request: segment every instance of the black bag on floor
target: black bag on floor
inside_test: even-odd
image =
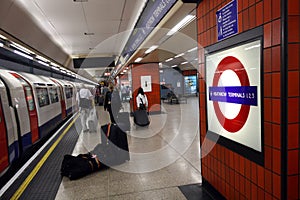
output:
[[[135,116],[133,116],[134,118],[134,123],[139,126],[147,126],[151,123],[150,122],[147,111],[145,110],[136,110],[133,115]]]
[[[116,124],[108,124],[101,126],[101,137],[102,143],[97,145],[91,152],[91,153],[95,154],[99,158],[100,162],[108,166],[112,166],[121,164],[125,162],[127,161],[125,160],[130,160],[129,153],[127,136],[125,132],[120,129]]]
[[[129,112],[119,112],[116,117],[115,119],[116,123],[121,129],[121,130],[126,131],[130,131],[130,125]]]
[[[68,155],[68,154],[64,156],[61,167],[61,175],[64,176],[68,177],[70,180],[74,180],[80,178],[100,169],[105,167],[105,165],[101,164],[99,160],[96,156],[89,153],[85,154],[80,154],[77,156]]]

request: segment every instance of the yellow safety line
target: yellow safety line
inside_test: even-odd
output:
[[[14,200],[20,198],[20,197],[30,183],[34,177],[38,172],[47,159],[54,150],[58,144],[62,139],[64,136],[75,122],[79,115],[77,115],[74,119],[63,132],[53,145],[50,148],[47,152],[35,167],[33,170],[22,184],[15,193],[12,197],[11,199]]]

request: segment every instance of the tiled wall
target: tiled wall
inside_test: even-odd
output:
[[[206,139],[205,147],[202,144],[202,172],[203,178],[228,199],[281,199],[282,179],[281,175],[285,176],[282,172],[282,165],[287,165],[287,199],[300,199],[299,188],[299,155],[299,102],[299,59],[300,55],[299,34],[299,15],[300,5],[299,0],[288,0],[288,94],[288,107],[287,111],[288,119],[288,127],[287,133],[282,133],[281,115],[281,86],[282,76],[281,55],[281,0],[238,0],[238,11],[239,33],[246,31],[259,26],[263,26],[264,31],[263,40],[263,79],[262,87],[264,95],[263,101],[264,107],[263,129],[264,133],[263,143],[264,153],[264,166],[259,165],[236,153],[218,144],[215,145],[211,151],[206,148],[214,143]],[[216,25],[216,11],[231,1],[229,0],[203,0],[197,8],[199,55],[200,124],[201,136],[201,144],[205,140],[206,132],[206,112],[205,96],[206,84],[204,78],[205,70],[204,51],[202,47],[208,46],[217,42]],[[281,138],[288,136],[287,145],[288,151],[287,163],[281,163],[282,153],[283,152]]]
[[[141,87],[141,76],[151,76],[152,87],[152,91],[150,92],[145,92],[146,96],[147,94],[147,100],[148,98],[150,112],[157,112],[161,111],[160,104],[161,106],[160,97],[160,84],[159,67],[158,63],[148,63],[146,64],[133,64],[131,65],[132,83],[133,97],[136,97],[138,88]],[[134,109],[135,111],[136,109],[136,103],[135,98],[133,98],[134,102],[133,101]]]

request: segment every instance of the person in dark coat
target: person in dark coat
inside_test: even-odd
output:
[[[115,118],[119,112],[122,106],[120,96],[118,91],[116,90],[114,90],[114,86],[112,85],[110,85],[108,90],[105,95],[104,106],[104,110],[109,112],[111,123],[116,123]]]

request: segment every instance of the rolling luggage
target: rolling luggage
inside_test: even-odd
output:
[[[96,132],[97,130],[98,121],[97,117],[96,110],[94,107],[92,110],[91,108],[89,115],[87,119],[89,131],[92,132]]]
[[[100,162],[96,155],[93,155],[89,153],[85,154],[79,154],[78,156],[74,156],[67,154],[64,157],[61,167],[61,175],[67,177],[71,180],[73,180],[78,179],[91,173],[99,170],[106,167],[106,166],[101,163]]]
[[[147,111],[145,110],[136,110],[133,115],[135,116],[133,116],[134,118],[134,123],[139,126],[147,126],[151,123],[150,122]]]
[[[105,125],[101,126],[101,143],[96,146],[91,152],[93,154],[97,155],[101,163],[105,164],[107,166],[112,166],[121,164],[125,162],[127,161],[125,160],[130,160],[129,153],[127,136],[125,132],[118,127],[118,125],[109,123]]]
[[[122,129],[120,130],[126,131],[130,131],[130,125],[129,112],[119,112],[116,117],[115,119],[116,123],[119,127],[120,128]]]

